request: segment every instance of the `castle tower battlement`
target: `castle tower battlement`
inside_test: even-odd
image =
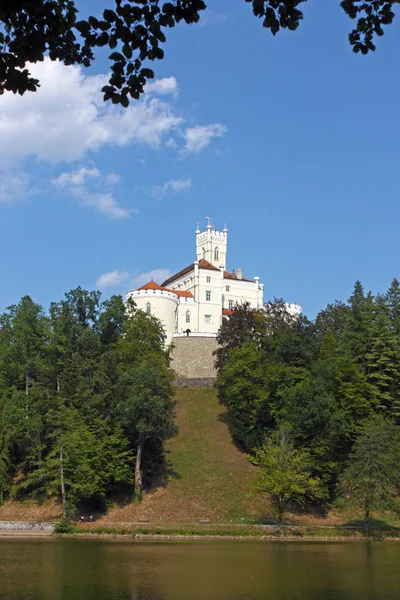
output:
[[[228,229],[226,227],[226,222],[222,231],[216,231],[210,222],[212,220],[207,216],[208,224],[205,231],[200,231],[198,224],[196,230],[196,255],[198,262],[202,259],[206,260],[217,268],[226,271]]]

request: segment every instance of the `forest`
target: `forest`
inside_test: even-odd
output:
[[[312,322],[303,315],[292,319],[281,299],[266,304],[266,316],[244,305],[237,307],[229,321],[224,324],[219,332],[217,356],[219,397],[229,408],[232,435],[253,458],[253,462],[261,467],[261,475],[257,484],[259,491],[271,495],[279,522],[290,505],[311,502],[328,505],[332,502],[362,510],[366,530],[369,526],[372,511],[398,510],[398,495],[400,479],[400,302],[400,286],[395,279],[386,293],[374,296],[366,292],[358,280],[347,303],[337,301],[328,305]]]
[[[27,295],[18,304],[10,307],[0,318],[0,503],[7,497],[22,499],[29,497],[41,501],[54,496],[62,503],[64,517],[71,518],[83,501],[96,508],[105,510],[109,497],[132,497],[139,500],[147,479],[162,459],[162,440],[175,433],[172,398],[173,391],[168,352],[165,348],[165,336],[160,321],[137,310],[132,302],[125,308],[121,295],[100,303],[100,292],[89,292],[78,288],[66,294],[63,300],[51,304],[47,313]]]
[[[218,335],[219,346],[215,357],[218,374],[216,384],[220,402],[227,407],[231,436],[259,469],[255,490],[271,499],[278,523],[292,506],[308,504],[324,508],[334,505],[354,507],[362,512],[367,530],[373,511],[398,511],[400,475],[400,283],[395,279],[385,294],[371,295],[357,282],[348,301],[331,303],[312,321],[305,316],[291,317],[281,299],[265,304],[265,311],[253,310],[246,304],[236,306],[229,320],[224,321]],[[0,315],[0,500],[33,498],[40,502],[53,497],[62,505],[64,517],[72,518],[84,504],[102,512],[115,498],[138,502],[164,460],[163,441],[178,432],[174,421],[173,374],[170,365],[171,348],[166,348],[162,323],[116,295],[102,302],[100,293],[78,288],[67,293],[61,301],[51,303],[47,312],[27,295]]]

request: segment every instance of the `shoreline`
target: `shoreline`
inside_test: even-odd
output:
[[[371,535],[371,536],[356,535],[347,536],[339,535],[335,536],[317,535],[245,535],[225,534],[217,535],[213,534],[193,533],[184,534],[166,533],[156,533],[128,532],[124,533],[110,532],[91,532],[87,531],[59,534],[47,531],[0,530],[0,540],[12,538],[49,538],[58,539],[62,538],[67,539],[115,539],[128,541],[185,540],[196,541],[200,540],[213,541],[217,540],[228,541],[236,541],[285,542],[362,542],[370,541],[371,542],[381,541],[400,542],[400,536]]]

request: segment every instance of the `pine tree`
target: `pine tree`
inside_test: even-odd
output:
[[[354,288],[353,293],[349,299],[349,308],[340,341],[344,349],[363,370],[365,373],[367,368],[367,362],[366,355],[370,349],[370,325],[372,317],[374,301],[373,296],[369,293],[365,295],[363,287],[360,281],[356,281]]]
[[[376,301],[374,307],[373,319],[370,324],[370,350],[366,353],[367,373],[368,380],[374,385],[377,391],[377,395],[378,405],[381,410],[388,410],[390,415],[397,412],[397,405],[399,378],[400,347],[398,338],[391,324],[390,318],[383,300],[380,296]]]
[[[376,415],[366,423],[359,436],[350,455],[347,467],[342,476],[339,491],[342,504],[355,508],[362,508],[364,513],[364,529],[366,533],[370,533],[372,511],[392,510],[398,507],[398,500],[400,476],[400,428],[380,415]]]
[[[385,300],[393,330],[394,330],[397,336],[400,336],[400,283],[396,278],[392,281],[391,285],[385,295]]]

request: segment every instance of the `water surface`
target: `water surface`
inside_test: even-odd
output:
[[[283,542],[203,540],[146,541],[95,539],[68,539],[46,538],[28,539],[4,539],[0,540],[0,600],[295,600],[398,600],[400,596],[400,542]]]

